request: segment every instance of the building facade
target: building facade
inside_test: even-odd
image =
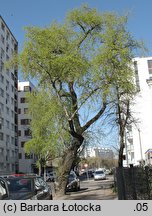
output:
[[[7,25],[1,16],[0,17],[0,173],[4,173],[17,172],[18,170],[18,141],[17,134],[18,128],[17,123],[18,125],[17,118],[17,93],[18,75],[18,71],[17,67],[14,67],[9,69],[5,69],[4,65],[6,61],[10,59],[13,54],[18,52],[18,43]]]
[[[94,147],[86,147],[84,151],[84,155],[85,159],[87,157],[99,157],[103,159],[114,159],[114,151],[113,153],[112,149],[108,148]]]
[[[24,150],[24,146],[27,141],[30,140],[32,135],[30,129],[30,124],[31,118],[28,113],[28,103],[26,99],[26,96],[27,92],[31,92],[35,87],[34,86],[31,82],[27,81],[29,82],[18,82],[18,134],[19,152],[19,171],[25,173],[33,173],[35,168],[35,161],[36,159],[34,154],[29,154],[31,155],[26,154]]]
[[[134,99],[132,107],[132,113],[134,117],[136,120],[135,124],[133,124],[127,128],[126,135],[126,145],[124,151],[125,158],[124,162],[124,166],[129,166],[130,164],[135,165],[139,165],[142,163],[146,165],[152,162],[152,161],[148,159],[147,154],[148,150],[152,148],[152,57],[144,57],[142,58],[134,58],[133,61],[134,68],[135,74],[135,78],[137,90],[137,93]]]

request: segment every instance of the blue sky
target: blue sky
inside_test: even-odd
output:
[[[152,10],[152,0],[0,0],[0,13],[3,18],[18,41],[19,43],[19,49],[21,49],[23,43],[24,37],[24,29],[23,31],[24,26],[34,25],[35,26],[40,26],[44,27],[49,25],[53,20],[57,20],[58,22],[62,22],[67,12],[76,7],[79,7],[81,4],[86,3],[91,7],[97,8],[99,12],[106,11],[115,11],[122,15],[128,11],[130,11],[130,16],[128,26],[129,31],[131,32],[136,39],[143,39],[150,52],[146,55],[152,55],[152,30],[151,26],[152,14],[151,10]]]

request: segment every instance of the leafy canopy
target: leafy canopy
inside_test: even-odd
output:
[[[23,50],[19,56],[13,61],[18,63],[26,77],[31,77],[37,79],[40,90],[36,96],[31,97],[32,128],[33,138],[30,142],[40,146],[46,143],[46,149],[60,145],[58,141],[62,139],[65,149],[71,145],[70,141],[76,138],[82,141],[84,132],[102,116],[114,96],[116,86],[120,91],[132,93],[134,89],[133,76],[133,72],[130,66],[132,64],[133,50],[140,46],[132,37],[126,28],[127,20],[127,16],[120,16],[114,13],[100,13],[95,9],[91,9],[85,5],[77,9],[72,10],[67,16],[64,23],[62,25],[55,22],[46,28],[30,27],[26,27],[26,40],[24,44]],[[90,110],[95,111],[86,119],[82,120],[82,115]]]

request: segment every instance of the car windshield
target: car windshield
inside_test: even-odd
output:
[[[104,172],[102,171],[96,171],[95,174],[104,174]]]
[[[32,190],[32,186],[33,182],[32,184],[32,179],[26,179],[22,178],[20,179],[16,178],[12,178],[7,180],[8,184],[8,188],[11,194],[12,193],[16,193],[31,192]]]

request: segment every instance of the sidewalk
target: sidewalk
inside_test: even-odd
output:
[[[56,194],[54,194],[53,199],[54,200],[118,200],[117,194],[115,194],[112,190],[112,189],[100,189],[95,190],[81,190],[77,192],[70,192],[65,195],[61,196],[59,196]]]

